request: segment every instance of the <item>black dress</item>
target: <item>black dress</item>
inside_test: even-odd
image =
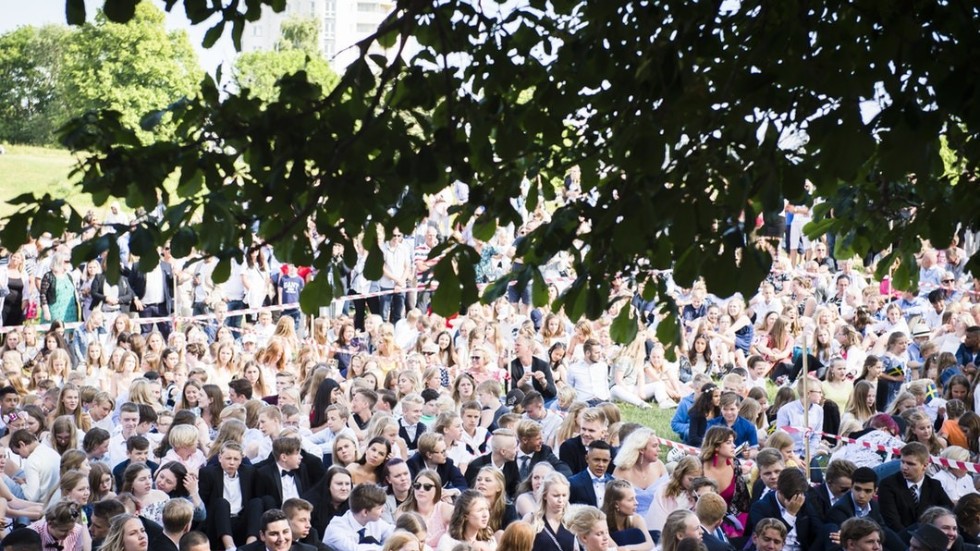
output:
[[[22,305],[23,297],[24,282],[19,278],[9,277],[8,282],[9,293],[4,300],[2,312],[3,326],[18,326],[23,325],[24,317]]]
[[[532,551],[573,551],[575,547],[575,538],[573,534],[560,524],[557,533],[553,531],[547,521],[546,521],[542,530],[537,534],[533,543]]]

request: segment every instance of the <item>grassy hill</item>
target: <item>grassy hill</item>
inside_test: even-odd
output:
[[[0,156],[0,217],[6,216],[17,210],[6,201],[25,193],[32,192],[38,195],[49,193],[69,199],[76,208],[83,213],[92,206],[91,200],[69,184],[68,175],[76,162],[67,150],[27,146],[14,146],[4,145],[5,154]]]

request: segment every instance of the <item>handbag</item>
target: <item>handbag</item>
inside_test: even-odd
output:
[[[34,320],[38,318],[39,310],[37,302],[32,300],[28,302],[28,303],[24,310],[24,316],[25,320]]]

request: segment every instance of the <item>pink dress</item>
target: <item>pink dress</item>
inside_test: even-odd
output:
[[[440,511],[440,507],[437,506],[429,516],[425,518],[427,532],[426,543],[430,548],[434,549],[438,546],[440,538],[448,531],[448,525]]]

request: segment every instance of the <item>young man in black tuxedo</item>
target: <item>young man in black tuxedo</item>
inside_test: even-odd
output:
[[[199,494],[208,511],[209,521],[205,524],[209,539],[221,543],[226,550],[244,544],[248,535],[257,535],[257,529],[263,508],[261,499],[255,491],[255,470],[253,466],[241,464],[244,456],[241,445],[236,442],[226,442],[222,446],[218,456],[219,465],[207,466],[200,470],[199,479]],[[249,527],[254,527],[250,534]]]
[[[918,442],[911,442],[901,449],[901,471],[882,480],[878,493],[882,516],[886,525],[894,531],[899,532],[917,521],[924,511],[933,506],[941,506],[949,509],[953,508],[951,501],[939,481],[926,476],[929,460],[929,453],[925,445]]]
[[[280,509],[282,505],[287,499],[300,497],[304,491],[311,487],[315,481],[311,479],[308,467],[303,465],[300,439],[289,436],[281,436],[273,441],[272,461],[268,461],[256,468],[256,492],[265,502],[267,509]]]

